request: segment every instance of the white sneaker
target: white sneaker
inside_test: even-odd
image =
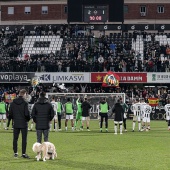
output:
[[[121,136],[123,133],[120,133]]]
[[[92,131],[89,129],[87,129],[87,131]]]
[[[58,129],[58,131],[62,131],[62,129]]]
[[[113,133],[116,135],[117,135],[117,133]]]

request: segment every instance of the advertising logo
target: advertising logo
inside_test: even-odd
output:
[[[50,81],[51,79],[51,78],[50,74],[44,74],[40,76],[40,80],[45,81]]]

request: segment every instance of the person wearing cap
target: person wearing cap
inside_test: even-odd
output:
[[[87,96],[85,96],[84,100],[81,107],[82,107],[82,125],[81,130],[83,130],[84,122],[86,119],[86,123],[87,131],[90,131],[89,127],[90,115],[89,114],[90,110],[92,107],[88,101]]]
[[[105,119],[105,124],[106,132],[108,132],[108,116],[109,106],[105,98],[103,98],[99,105],[99,111],[100,109],[99,115],[101,116],[100,121],[100,132],[102,132],[103,119]]]

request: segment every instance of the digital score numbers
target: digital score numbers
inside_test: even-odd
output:
[[[108,7],[106,6],[100,6],[96,5],[98,6],[84,6],[84,11],[83,9],[84,15],[84,20],[82,21],[87,22],[107,22],[108,18]]]

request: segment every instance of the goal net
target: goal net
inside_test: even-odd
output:
[[[90,110],[91,118],[93,119],[97,118],[98,114],[98,109],[97,107],[102,98],[106,98],[106,100],[108,104],[110,107],[109,113],[114,105],[117,101],[117,100],[121,98],[123,101],[124,103],[125,101],[125,93],[47,93],[46,96],[49,100],[50,102],[53,96],[54,96],[56,100],[59,98],[61,103],[64,105],[67,101],[67,98],[71,98],[70,99],[73,104],[74,108],[74,112],[75,114],[77,110],[76,101],[78,98],[79,96],[82,99],[87,98],[92,107]]]

